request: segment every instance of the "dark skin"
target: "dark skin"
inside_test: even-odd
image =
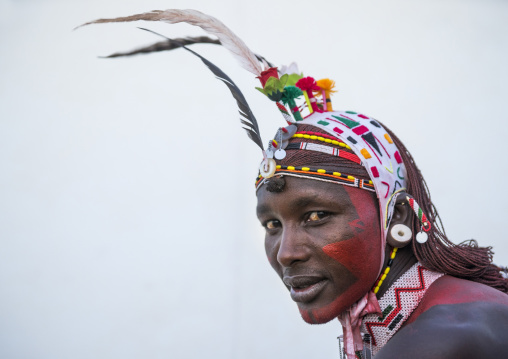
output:
[[[258,190],[258,217],[266,230],[265,249],[271,265],[291,292],[292,299],[296,301],[303,319],[309,323],[322,323],[332,320],[372,289],[380,269],[381,251],[381,233],[377,200],[373,194],[364,190],[335,184],[299,178],[285,177],[286,184],[282,192],[268,192],[265,185]],[[503,357],[508,351],[508,295],[481,284],[444,275],[431,286],[419,306],[403,326],[376,356],[376,359],[391,358],[470,358]],[[390,273],[377,293],[379,298],[393,282],[416,262],[410,245],[399,249]],[[410,225],[413,220],[411,209],[405,202],[405,193],[398,196],[391,225],[401,223]],[[385,249],[385,265],[392,247],[388,244]]]

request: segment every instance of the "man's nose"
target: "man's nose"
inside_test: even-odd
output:
[[[290,267],[298,262],[303,262],[309,259],[311,251],[309,245],[310,244],[305,232],[293,226],[288,226],[284,228],[281,237],[277,255],[277,260],[280,265],[284,267]]]

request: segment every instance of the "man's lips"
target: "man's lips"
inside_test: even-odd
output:
[[[283,280],[286,285],[290,287],[290,294],[293,301],[298,302],[305,303],[310,302],[315,299],[327,284],[327,279],[323,277],[319,276],[311,276],[300,275],[296,276],[284,276]]]

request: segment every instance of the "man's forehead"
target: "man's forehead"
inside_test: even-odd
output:
[[[333,201],[339,203],[350,202],[348,194],[340,184],[330,183],[315,181],[309,179],[305,179],[286,177],[286,186],[282,192],[269,192],[266,187],[260,188],[257,193],[258,203],[257,212],[265,211],[275,204],[283,202],[284,206],[297,207],[301,207],[325,201]]]

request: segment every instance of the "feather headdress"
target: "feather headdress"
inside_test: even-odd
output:
[[[243,68],[257,76],[264,70],[255,55],[246,45],[243,41],[218,19],[195,10],[190,9],[184,10],[170,9],[168,10],[157,10],[130,16],[107,19],[100,19],[85,23],[79,27],[85,26],[91,24],[123,22],[129,22],[141,20],[150,21],[161,21],[173,24],[183,22],[200,27],[207,32],[218,37],[221,44],[229,50],[240,63]]]

